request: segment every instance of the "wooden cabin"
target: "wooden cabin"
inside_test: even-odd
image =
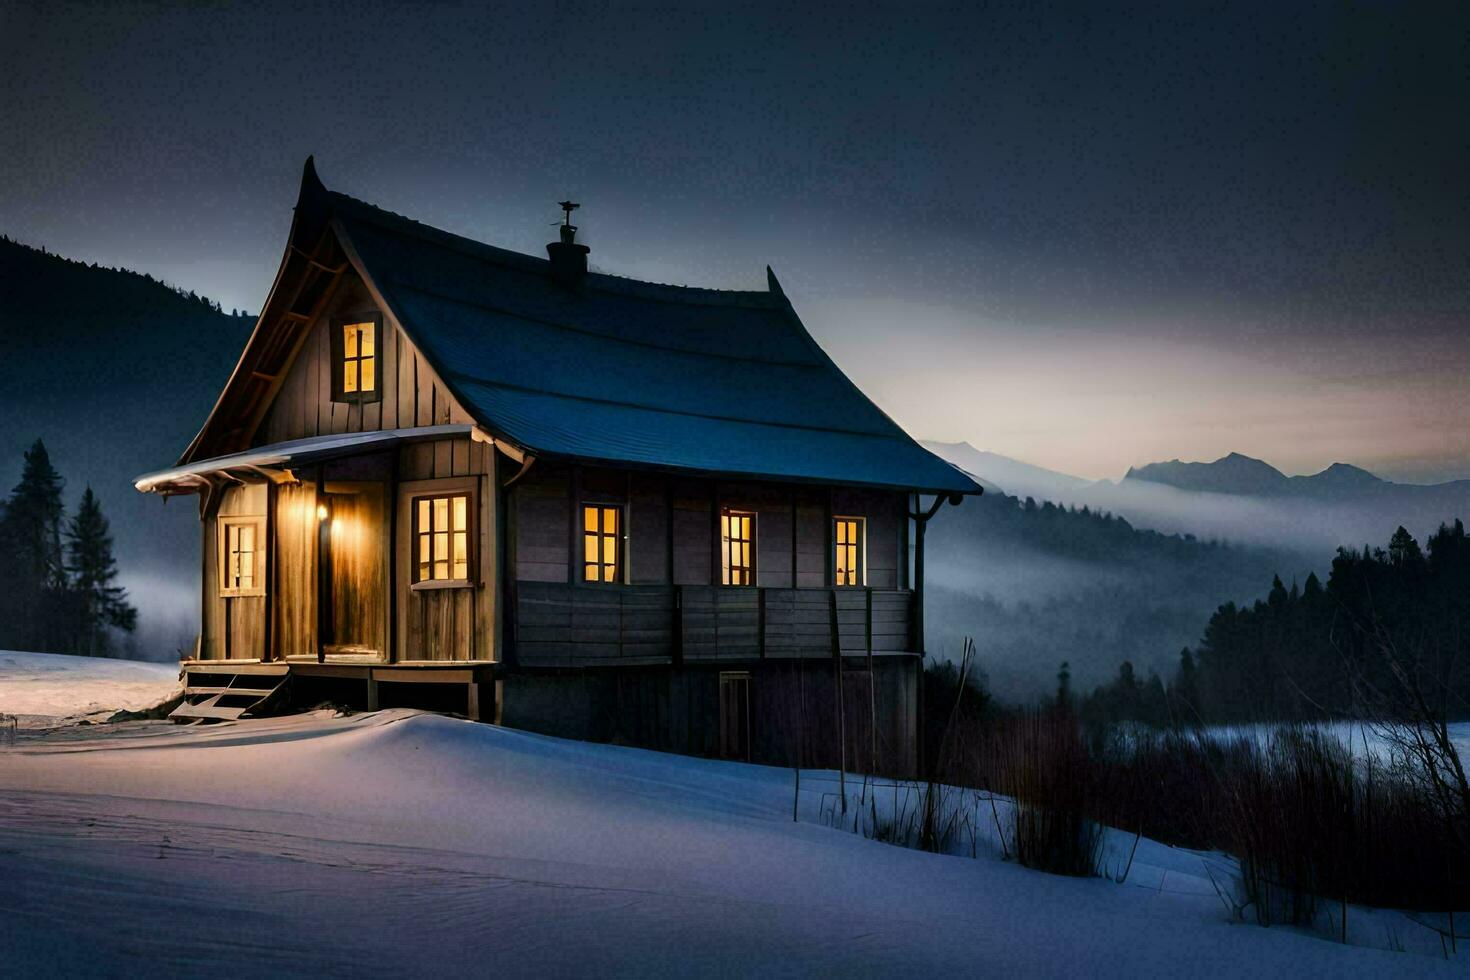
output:
[[[915,768],[922,650],[923,523],[942,505],[981,491],[971,479],[918,446],[849,381],[807,333],[772,273],[767,291],[724,291],[653,284],[590,272],[570,216],[542,259],[447,234],[324,188],[308,159],[282,263],[251,338],[207,421],[174,467],[137,479],[141,492],[198,495],[202,522],[202,631],[186,671],[185,717],[223,718],[322,701],[435,707],[534,731],[741,759],[905,771]]]

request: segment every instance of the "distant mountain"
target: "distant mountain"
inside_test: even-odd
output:
[[[1354,465],[1338,462],[1314,475],[1292,477],[1288,479],[1293,486],[1308,488],[1308,492],[1319,493],[1340,493],[1346,491],[1372,491],[1384,486],[1388,482],[1363,469]]]
[[[199,428],[232,369],[254,322],[252,317],[223,313],[212,302],[137,273],[85,264],[0,237],[0,481],[0,494],[7,494],[19,476],[23,451],[38,437],[45,441],[53,462],[66,479],[65,498],[70,509],[86,485],[92,486],[111,522],[120,569],[142,612],[142,625],[155,631],[145,642],[173,642],[197,614],[198,513],[192,500],[177,500],[165,508],[161,499],[139,495],[130,482],[135,475],[171,464]]]
[[[1182,462],[1176,460],[1129,469],[1124,481],[1142,481],[1202,492],[1265,496],[1301,496],[1333,501],[1344,501],[1369,497],[1396,497],[1404,500],[1441,498],[1454,501],[1470,499],[1470,481],[1457,481],[1433,485],[1399,484],[1382,479],[1360,467],[1338,462],[1315,474],[1289,477],[1263,461],[1236,452],[1212,462]]]
[[[1365,542],[1386,540],[1401,523],[1422,541],[1443,522],[1470,518],[1470,480],[1424,486],[1388,482],[1357,466],[1339,462],[1314,475],[1289,477],[1265,462],[1236,452],[1211,463],[1188,463],[1177,460],[1132,468],[1121,481],[1088,481],[977,450],[964,443],[929,443],[928,449],[1008,493],[1120,515],[1135,527],[1291,550],[1316,560],[1341,545],[1361,547]]]
[[[1280,492],[1287,486],[1288,478],[1278,470],[1263,461],[1237,453],[1233,453],[1211,463],[1171,461],[1151,464],[1129,469],[1124,478],[1125,482],[1131,480],[1164,484],[1191,491],[1260,495]]]
[[[967,442],[948,443],[935,441],[922,441],[922,445],[980,481],[988,490],[996,489],[1021,498],[1031,496],[1041,500],[1069,500],[1091,485],[1092,481],[1038,466],[991,452],[976,449]]]

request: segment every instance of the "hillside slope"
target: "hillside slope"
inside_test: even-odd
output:
[[[1113,675],[1122,660],[1131,659],[1140,672],[1172,670],[1180,648],[1195,642],[1203,625],[1222,602],[1253,600],[1273,574],[1304,578],[1312,565],[1290,550],[1223,544],[1136,528],[1124,519],[1083,508],[1073,509],[991,493],[939,511],[928,533],[927,647],[938,656],[955,656],[964,635],[976,637],[982,664],[997,695],[1022,700],[1050,693],[1059,662],[1069,661],[1077,684],[1090,686]]]
[[[169,654],[173,649],[147,649],[173,643],[196,630],[198,514],[190,501],[177,501],[166,510],[159,499],[138,494],[130,481],[142,472],[171,464],[198,430],[233,367],[253,323],[252,318],[221,313],[208,303],[143,275],[76,262],[0,238],[0,397],[0,493],[7,493],[19,475],[23,451],[37,438],[45,440],[53,463],[67,480],[66,499],[69,508],[90,483],[111,521],[121,574],[140,608],[143,653]]]
[[[1203,856],[1142,841],[1127,883],[1048,876],[1005,861],[981,823],[973,857],[933,855],[884,844],[823,825],[836,774],[806,772],[797,822],[792,820],[792,773],[784,770],[546,738],[450,718],[390,710],[344,718],[316,715],[197,728],[149,724],[62,731],[0,754],[0,877],[26,887],[0,890],[0,958],[19,975],[314,976],[496,975],[501,976],[1046,976],[1269,975],[1343,976],[1452,975],[1432,934],[1395,913],[1352,912],[1355,940],[1380,945],[1391,928],[1422,956],[1349,946],[1282,928],[1265,929],[1233,923],[1210,887]],[[887,789],[868,797],[876,809],[899,795]]]

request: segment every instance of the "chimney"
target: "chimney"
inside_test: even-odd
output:
[[[575,238],[577,226],[570,224],[571,212],[581,206],[576,202],[565,201],[558,203],[565,213],[564,222],[559,226],[560,240],[546,245],[553,279],[562,286],[574,289],[580,286],[587,272],[587,256],[590,250],[588,246],[576,243]]]

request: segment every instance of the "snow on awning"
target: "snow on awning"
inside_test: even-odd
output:
[[[220,478],[243,482],[278,481],[290,479],[289,467],[355,453],[368,446],[398,444],[466,436],[503,448],[512,455],[520,455],[512,446],[497,442],[475,424],[459,423],[389,430],[319,436],[279,443],[229,455],[203,460],[140,476],[134,480],[135,489],[147,493],[178,494],[196,493]]]

